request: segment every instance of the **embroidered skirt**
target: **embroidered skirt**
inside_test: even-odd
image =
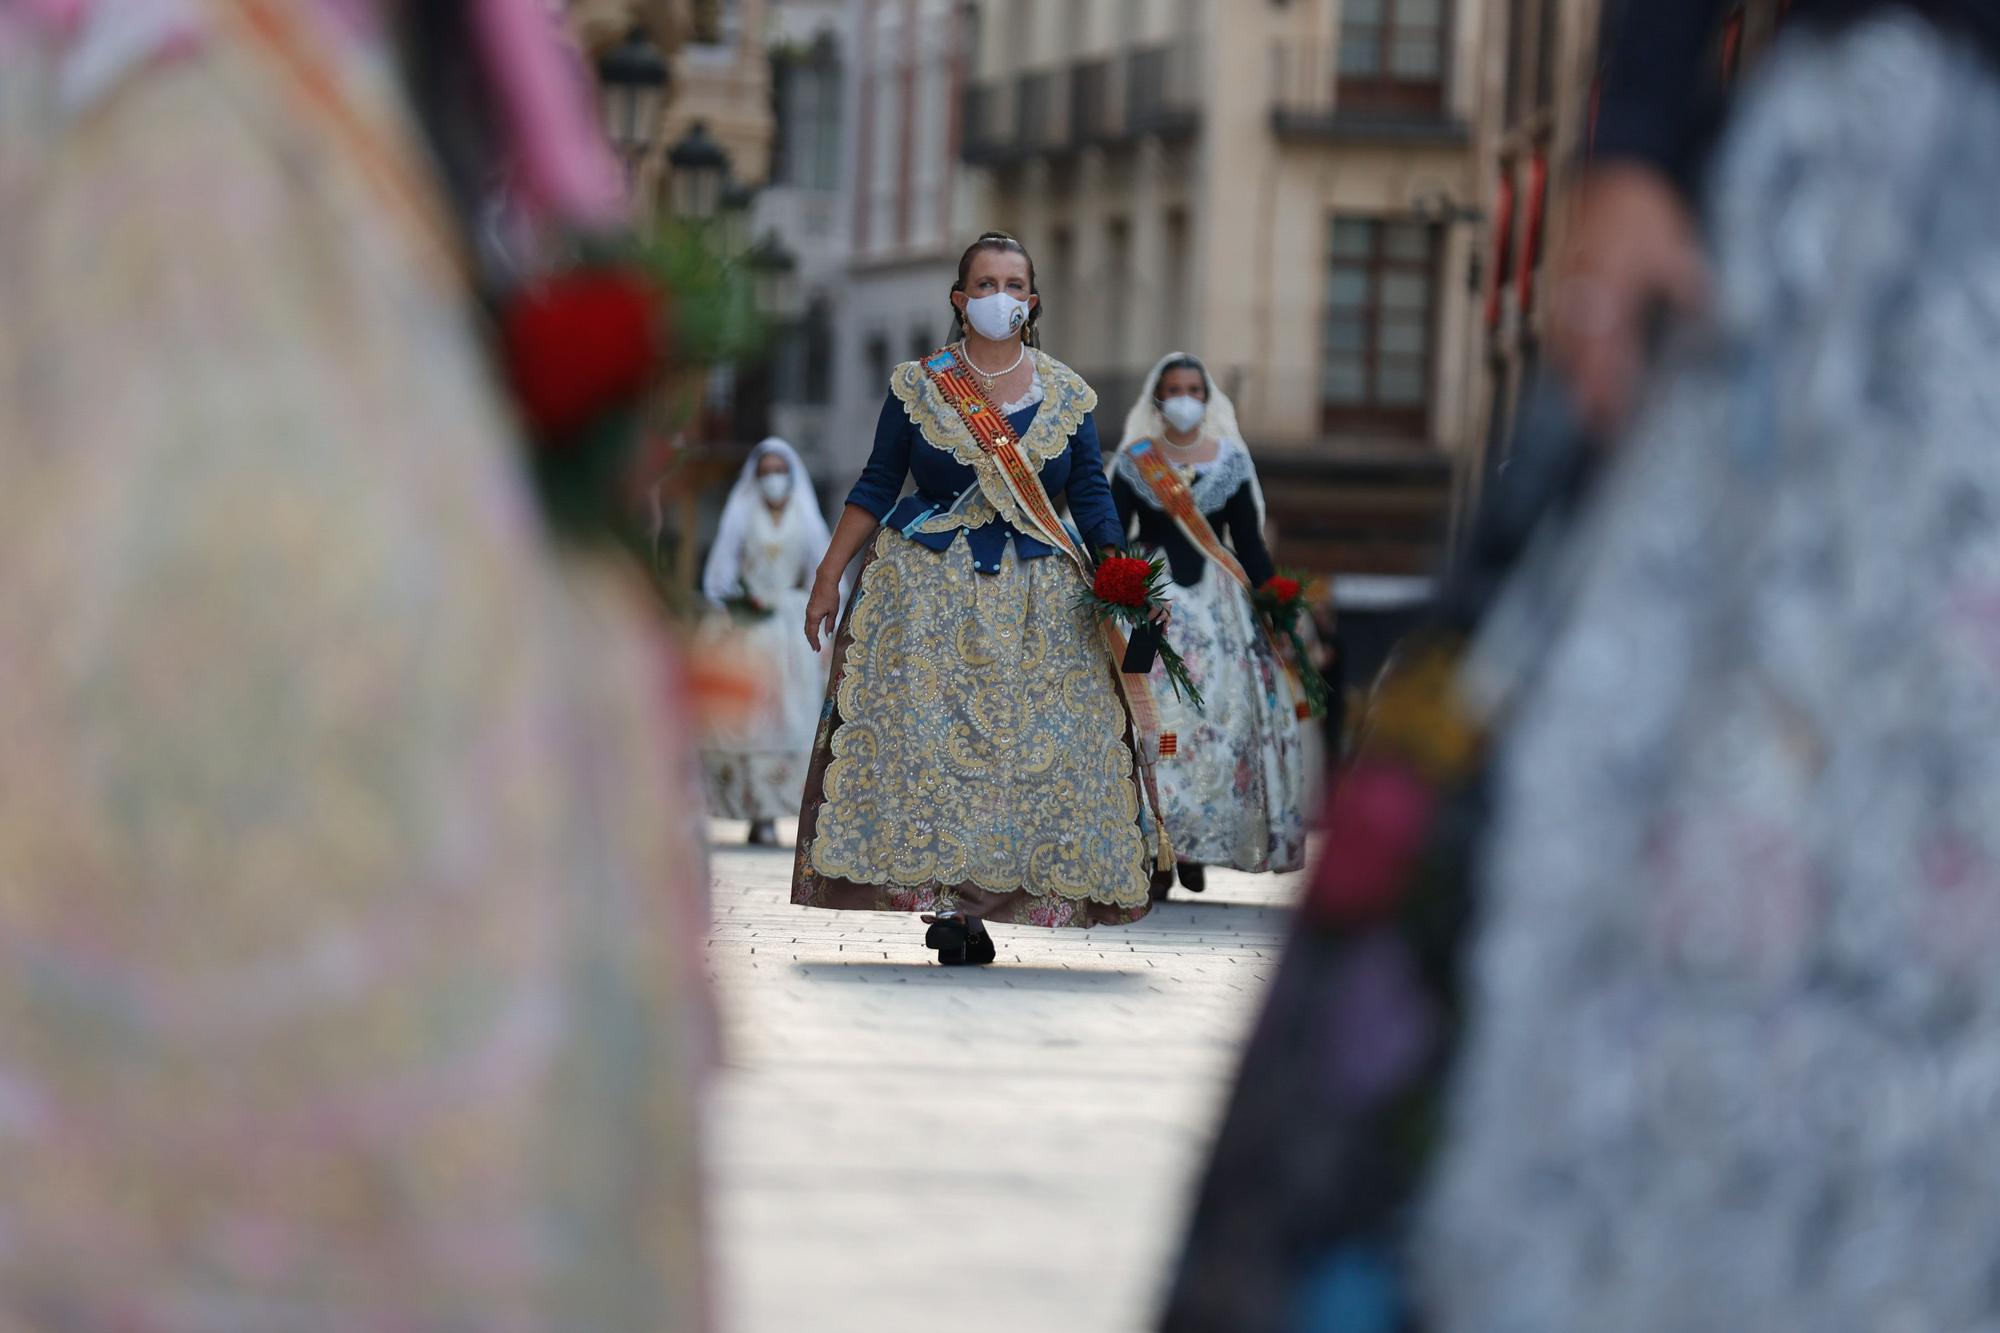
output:
[[[721,818],[760,820],[791,816],[798,811],[817,724],[818,704],[825,688],[825,660],[810,647],[799,630],[805,618],[806,594],[801,590],[787,590],[771,596],[772,615],[761,621],[738,628],[719,615],[703,627],[704,636],[736,636],[738,652],[766,668],[763,697],[755,711],[740,724],[712,734],[701,752],[710,814]]]
[[[1210,564],[1194,586],[1168,585],[1173,618],[1168,638],[1185,659],[1204,700],[1202,711],[1177,699],[1159,666],[1150,681],[1164,727],[1177,733],[1180,753],[1158,767],[1160,800],[1175,855],[1182,861],[1254,872],[1297,870],[1303,863],[1305,837],[1303,808],[1316,750],[1296,716],[1294,690],[1256,623],[1247,593],[1231,578]]]
[[[1125,709],[1099,633],[1074,603],[1082,584],[1072,565],[1055,557],[1018,561],[1010,545],[996,574],[978,574],[964,541],[936,553],[886,529],[876,538],[842,624],[801,815],[792,901],[805,906],[914,913],[953,906],[990,921],[1081,927],[1130,923],[1148,911],[1152,846]]]

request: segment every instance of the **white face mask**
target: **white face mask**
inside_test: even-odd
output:
[[[1030,311],[1029,305],[1004,291],[968,301],[965,313],[967,321],[973,330],[983,337],[994,341],[1006,340],[1021,332],[1028,322]]]
[[[789,472],[763,474],[757,477],[757,484],[767,502],[773,505],[781,504],[788,498],[792,485],[792,479]]]
[[[1164,400],[1160,405],[1160,410],[1167,421],[1176,431],[1185,432],[1193,430],[1204,419],[1207,409],[1206,402],[1191,395],[1180,395]]]

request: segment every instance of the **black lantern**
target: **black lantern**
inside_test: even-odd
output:
[[[755,285],[755,299],[759,313],[783,323],[799,317],[801,304],[797,260],[776,234],[767,234],[749,248],[743,259]]]
[[[631,172],[646,156],[653,145],[668,80],[668,68],[664,56],[641,27],[633,27],[622,41],[605,51],[597,61],[605,128]]]
[[[705,122],[695,121],[682,139],[669,150],[667,158],[671,172],[669,182],[672,211],[681,218],[699,221],[713,220],[721,212],[728,183],[730,165],[727,150],[709,134]]]

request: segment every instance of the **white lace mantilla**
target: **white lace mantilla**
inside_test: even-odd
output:
[[[1195,478],[1190,482],[1190,490],[1197,506],[1204,515],[1220,511],[1242,486],[1253,479],[1254,469],[1247,450],[1239,441],[1227,437],[1219,442],[1217,458],[1197,466]],[[1156,509],[1162,509],[1128,449],[1116,455],[1115,468],[1147,505]]]

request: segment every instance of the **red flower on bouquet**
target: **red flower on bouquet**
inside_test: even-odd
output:
[[[1151,600],[1153,568],[1149,562],[1140,558],[1118,556],[1105,559],[1097,569],[1093,586],[1094,595],[1103,601],[1135,610],[1146,608]]]
[[[1186,699],[1197,709],[1203,708],[1201,696],[1179,654],[1159,634],[1153,623],[1155,616],[1166,609],[1165,589],[1166,571],[1164,558],[1146,558],[1120,553],[1106,556],[1097,566],[1090,589],[1078,593],[1077,604],[1100,623],[1115,621],[1139,632],[1157,636],[1157,654],[1168,681],[1178,697]]]
[[[638,398],[644,391],[662,354],[656,329],[660,300],[655,289],[634,271],[608,268],[583,270],[553,276],[520,292],[501,317],[506,369],[530,428],[542,444],[566,445],[605,412]]]
[[[1329,687],[1313,664],[1305,643],[1300,624],[1305,608],[1302,579],[1284,574],[1272,574],[1252,595],[1253,606],[1275,635],[1284,638],[1293,649],[1294,667],[1303,692],[1304,716],[1325,716],[1330,692]]]
[[[1298,580],[1284,575],[1272,575],[1262,586],[1260,591],[1267,594],[1277,603],[1286,604],[1296,602],[1301,594],[1301,585]]]

